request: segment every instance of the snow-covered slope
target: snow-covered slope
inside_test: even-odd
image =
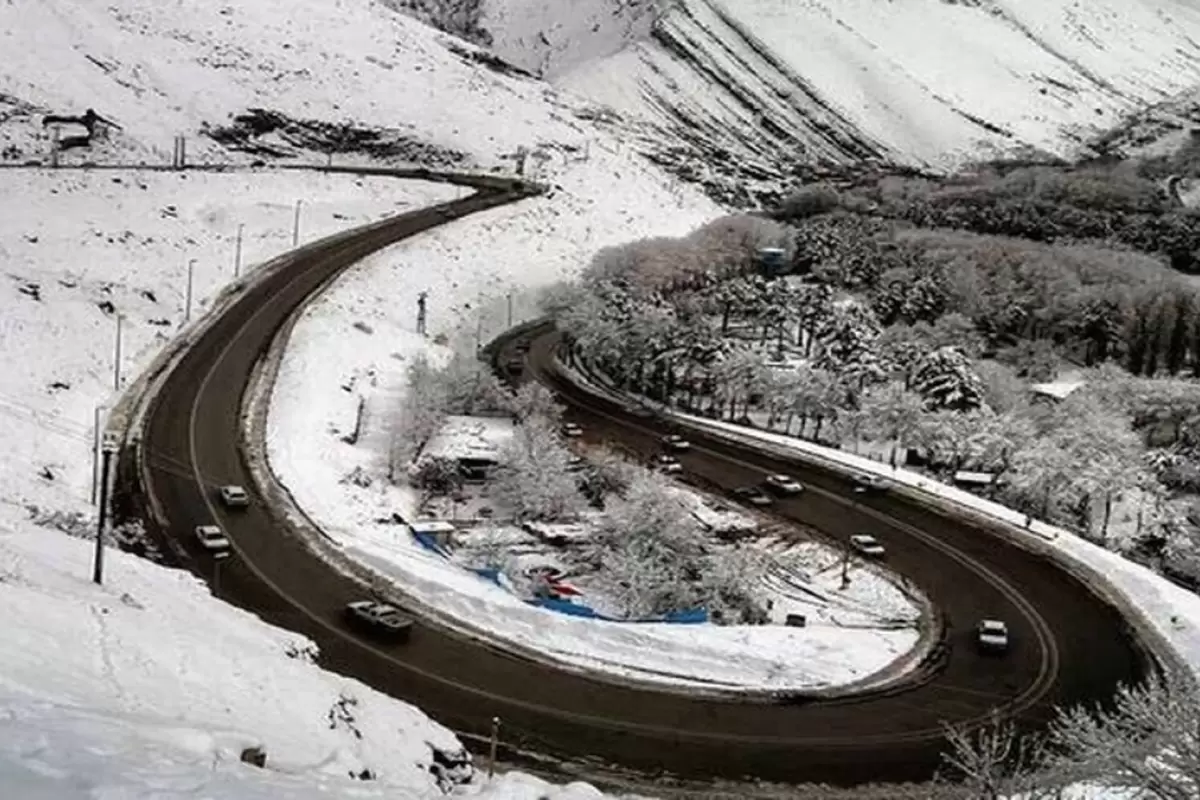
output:
[[[1200,82],[1200,9],[1191,0],[681,0],[654,3],[629,0],[578,0],[569,4],[539,0],[483,0],[480,23],[497,54],[529,70],[543,70],[553,81],[636,117],[648,119],[713,156],[775,168],[797,160],[877,158],[937,166],[976,154],[1031,146],[1062,154],[1132,111]]]

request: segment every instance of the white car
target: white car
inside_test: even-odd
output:
[[[583,429],[578,423],[567,422],[562,425],[562,435],[569,438],[575,438],[583,436]]]
[[[222,503],[229,508],[243,508],[249,506],[249,499],[248,495],[243,487],[235,485],[226,485],[219,488],[219,495]]]
[[[228,550],[231,545],[229,540],[219,526],[210,524],[205,525],[200,525],[195,528],[195,535],[202,547],[211,552],[215,552]]]
[[[986,652],[1001,653],[1007,651],[1010,643],[1007,625],[1002,621],[990,619],[985,619],[978,623],[976,630],[976,641],[979,649]]]
[[[801,493],[804,489],[803,485],[794,479],[787,475],[781,474],[772,474],[767,477],[764,482],[768,488],[778,493],[788,495]]]
[[[886,551],[883,545],[873,535],[867,534],[855,534],[850,537],[851,544],[858,552],[867,557],[874,558],[881,558],[885,556]]]
[[[407,640],[414,624],[412,619],[406,616],[393,605],[367,600],[359,600],[347,604],[344,613],[349,623],[353,626],[386,638],[401,640]]]
[[[654,466],[660,471],[669,474],[676,474],[682,472],[683,468],[681,463],[675,457],[665,454],[660,454],[654,460]]]
[[[676,434],[672,434],[663,437],[662,442],[664,449],[670,452],[685,452],[691,450],[691,444],[681,436]]]

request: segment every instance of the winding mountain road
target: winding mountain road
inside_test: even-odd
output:
[[[321,560],[262,500],[245,465],[240,433],[245,391],[256,365],[292,312],[344,270],[369,253],[438,224],[524,197],[520,188],[484,187],[470,198],[414,212],[297,250],[288,264],[232,303],[169,370],[146,416],[140,473],[153,527],[170,540],[184,565],[208,577],[215,565],[192,541],[193,526],[215,520],[226,527],[236,554],[221,570],[221,595],[276,624],[306,634],[319,644],[322,664],[417,705],[441,722],[468,736],[486,736],[493,716],[501,716],[507,753],[532,753],[579,762],[571,777],[589,777],[588,768],[615,767],[698,780],[752,776],[766,781],[852,783],[927,779],[939,762],[942,721],[980,720],[994,706],[1010,706],[1024,723],[1043,724],[1054,704],[1107,698],[1117,682],[1136,679],[1145,666],[1120,617],[1077,582],[1046,562],[989,534],[891,496],[856,500],[843,479],[714,439],[691,435],[698,447],[683,458],[687,470],[719,486],[736,486],[769,472],[789,470],[812,487],[801,499],[778,504],[778,511],[838,536],[866,529],[887,542],[891,562],[947,611],[952,637],[945,662],[916,686],[856,698],[773,705],[702,699],[613,685],[529,662],[421,621],[407,646],[384,647],[346,630],[339,618],[344,603],[363,594],[362,587]],[[590,434],[648,451],[662,432],[650,423],[574,388],[553,367],[554,334],[537,331],[530,355],[531,372],[556,390]],[[983,615],[1008,618],[1018,644],[1007,659],[981,659],[966,645],[966,629]],[[229,513],[214,502],[214,487],[238,482],[251,491],[253,502],[246,511]]]

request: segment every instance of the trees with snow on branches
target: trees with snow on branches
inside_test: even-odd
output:
[[[571,453],[550,421],[534,416],[527,419],[517,427],[512,439],[502,451],[501,462],[493,478],[493,487],[497,497],[502,498],[517,519],[548,521],[567,519],[577,515],[583,506],[583,500],[572,473],[568,469]]]
[[[966,411],[981,407],[983,403],[983,384],[964,353],[956,347],[948,346],[935,350],[920,361],[914,370],[911,381],[912,389],[924,397],[929,408]]]

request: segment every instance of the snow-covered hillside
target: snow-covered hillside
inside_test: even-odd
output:
[[[483,0],[478,19],[481,36],[503,58],[632,116],[651,121],[719,161],[776,169],[800,161],[826,159],[841,162],[867,157],[938,166],[974,155],[1032,147],[1062,154],[1146,104],[1156,103],[1200,81],[1200,9],[1188,0],[834,0],[681,0],[655,3],[632,0]]]

